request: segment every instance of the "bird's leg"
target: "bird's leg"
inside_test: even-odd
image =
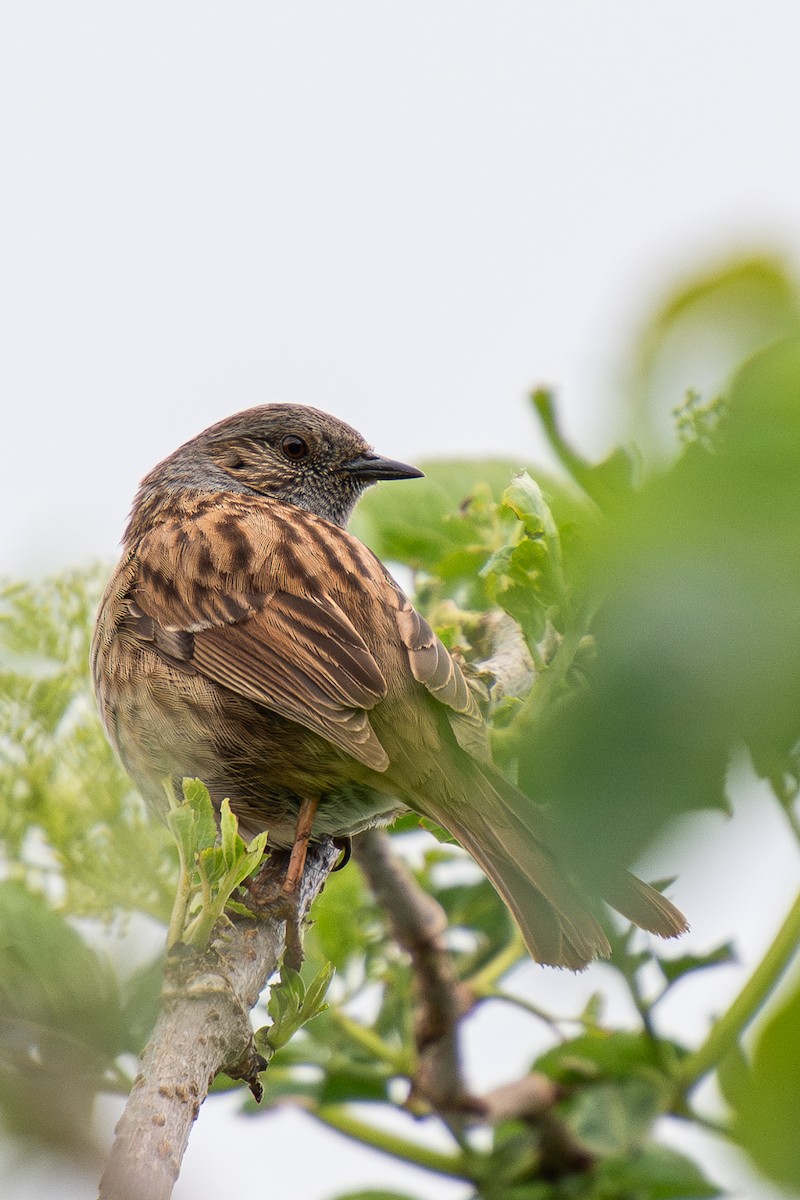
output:
[[[306,858],[309,840],[315,816],[319,803],[319,796],[311,798],[304,797],[301,801],[295,832],[295,837],[291,852],[289,864],[283,888],[284,893],[291,896],[297,892],[302,876]]]

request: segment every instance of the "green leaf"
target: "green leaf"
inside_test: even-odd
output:
[[[231,811],[229,798],[222,801],[220,812],[220,843],[223,862],[228,869],[233,865],[244,850],[244,843],[238,833],[238,822]]]
[[[125,980],[122,991],[124,1022],[131,1040],[131,1047],[136,1053],[140,1053],[152,1031],[158,1016],[163,978],[164,961],[163,954],[159,955],[136,970]]]
[[[664,441],[669,429],[668,411],[674,408],[676,397],[696,381],[697,371],[708,372],[708,362],[719,364],[719,379],[710,381],[714,396],[727,385],[728,377],[737,367],[771,344],[800,332],[800,301],[796,279],[791,276],[784,262],[765,256],[747,256],[697,271],[657,309],[640,338],[633,361],[638,422],[654,441]]]
[[[705,1200],[722,1195],[720,1188],[708,1180],[694,1162],[673,1150],[662,1146],[650,1145],[623,1160],[607,1160],[599,1167],[596,1178],[597,1200],[617,1200],[621,1197],[645,1200]]]
[[[168,826],[176,841],[181,859],[188,867],[194,862],[198,840],[197,836],[198,818],[196,811],[186,803],[171,809],[166,818]]]
[[[619,447],[601,462],[596,464],[589,463],[568,444],[562,433],[558,422],[553,394],[545,389],[539,389],[532,394],[531,403],[538,416],[551,447],[559,460],[575,481],[602,509],[614,509],[631,494],[638,463],[632,449]]]
[[[668,983],[672,985],[687,974],[715,966],[731,964],[738,961],[733,943],[728,942],[703,955],[685,955],[674,958],[658,958],[659,967]]]
[[[538,1171],[541,1162],[539,1139],[533,1132],[531,1125],[521,1120],[516,1119],[503,1121],[494,1127],[492,1149],[487,1163],[481,1174],[492,1183],[492,1198],[496,1194],[503,1198],[514,1195],[518,1187],[525,1186],[529,1189],[528,1194],[535,1185],[532,1178]]]
[[[599,1031],[606,1002],[606,998],[602,992],[596,991],[590,995],[579,1018],[582,1024],[589,1028],[595,1029]]]
[[[426,478],[398,483],[392,488],[373,488],[364,496],[355,512],[351,526],[353,532],[370,546],[379,557],[385,560],[405,563],[415,569],[437,571],[458,546],[465,547],[474,539],[469,524],[453,519],[478,486],[486,487],[496,502],[520,464],[508,461],[490,460],[481,461],[453,460],[423,463]]]
[[[551,551],[558,548],[558,530],[552,513],[540,486],[527,471],[520,471],[501,495],[501,504],[512,511],[522,523],[527,534],[533,538],[544,536]]]
[[[568,1082],[591,1079],[606,1079],[623,1080],[643,1068],[651,1069],[659,1067],[659,1059],[653,1041],[645,1032],[609,1031],[602,1029],[591,1029],[577,1037],[561,1043],[536,1059],[536,1069],[561,1082]]]
[[[535,648],[544,635],[547,623],[548,605],[557,601],[557,597],[548,592],[546,553],[533,542],[527,540],[512,547],[506,546],[495,552],[480,572],[487,581],[491,600],[516,620],[526,636],[529,646]]]
[[[486,1200],[490,1196],[492,1200],[556,1200],[552,1182],[537,1182],[529,1179],[522,1183],[510,1184],[506,1187],[492,1188],[491,1192],[474,1193],[469,1200]],[[569,1197],[575,1197],[575,1200],[589,1200],[589,1193],[584,1190],[578,1192],[571,1186],[574,1181],[581,1177],[576,1176],[571,1180],[562,1180],[558,1200],[565,1200]]]
[[[735,1135],[763,1173],[781,1186],[792,1189],[800,1188],[800,1140],[797,1135],[797,1117],[800,1107],[800,989],[765,1024],[756,1043],[750,1072],[740,1071],[735,1082],[728,1077],[726,1090],[734,1104],[735,1119],[734,1126]]]
[[[284,964],[281,970],[281,982],[271,989],[268,1011],[272,1024],[261,1028],[255,1034],[256,1045],[268,1060],[292,1038],[303,1025],[327,1010],[328,1006],[324,999],[334,972],[333,964],[327,963],[306,987],[300,974]]]
[[[236,889],[260,864],[267,841],[267,831],[260,833],[246,846],[238,831],[238,822],[226,798],[221,804],[219,829],[208,789],[198,780],[184,780],[185,803],[171,808],[167,820],[177,842],[182,864],[181,878],[168,933],[169,946],[179,940],[200,950],[206,946],[217,923],[225,918],[225,909]],[[236,904],[236,910],[242,912],[241,905]]]
[[[484,937],[484,954],[490,954],[509,944],[515,935],[515,926],[507,909],[488,880],[481,879],[473,883],[432,889],[436,898],[444,909],[451,927],[462,927],[476,932]]]
[[[306,940],[312,951],[340,971],[344,970],[350,960],[364,949],[368,925],[366,917],[371,905],[360,871],[351,864],[346,870],[331,874],[326,882],[323,902],[315,906],[313,923]]]
[[[743,1091],[751,1086],[751,1071],[750,1064],[740,1044],[734,1044],[727,1052],[720,1062],[716,1072],[716,1079],[723,1098],[731,1108],[735,1108],[739,1097]]]
[[[197,851],[213,846],[217,837],[217,823],[212,801],[206,785],[199,779],[185,778],[182,782],[184,800],[189,810],[196,814],[195,837],[195,845]]]
[[[580,1143],[592,1154],[602,1158],[630,1155],[637,1151],[648,1136],[656,1119],[663,1112],[669,1096],[669,1089],[648,1079],[631,1077],[582,1088],[565,1107],[565,1118]]]
[[[0,882],[0,1006],[5,1020],[28,1032],[23,1036],[34,1046],[41,1033],[74,1038],[112,1057],[133,1047],[126,1031],[116,978],[107,959],[92,950],[61,914],[54,911],[42,896],[33,893],[16,881]]]

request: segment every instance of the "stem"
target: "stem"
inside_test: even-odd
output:
[[[185,943],[200,951],[208,944],[213,929],[221,915],[224,904],[220,907],[219,896],[213,897],[210,882],[201,870],[201,882],[202,896],[200,909],[193,920],[185,929],[182,939]]]
[[[714,1024],[704,1043],[680,1065],[677,1081],[682,1093],[686,1093],[701,1079],[718,1065],[732,1046],[736,1043],[767,1000],[792,960],[800,942],[800,894],[763,958],[730,1007]]]
[[[186,923],[189,900],[191,891],[189,873],[182,849],[179,845],[180,873],[167,933],[166,944],[168,949],[177,944],[181,939]]]
[[[382,1038],[371,1029],[359,1024],[339,1009],[332,1007],[329,1011],[330,1018],[354,1041],[371,1055],[388,1066],[394,1074],[410,1077],[413,1073],[413,1068],[405,1051],[396,1052],[390,1049]]]
[[[561,1037],[559,1021],[549,1013],[526,999],[507,992],[498,987],[499,981],[525,957],[524,943],[518,931],[511,942],[503,948],[479,970],[465,980],[465,985],[477,1000],[494,1000],[504,1002],[515,1006],[544,1022]]]
[[[466,985],[476,996],[494,995],[497,983],[526,956],[523,939],[519,933],[515,931],[515,937],[495,955],[479,970],[465,980]]]
[[[307,1110],[313,1117],[328,1127],[366,1146],[426,1170],[457,1179],[472,1179],[465,1156],[442,1153],[381,1129],[356,1117],[343,1105],[323,1105],[317,1108]]]
[[[623,971],[633,1002],[640,1017],[645,1034],[652,1046],[655,1058],[663,1071],[669,1074],[670,1064],[666,1052],[666,1045],[659,1036],[652,1019],[652,1012],[655,1002],[648,1001],[643,994],[639,984],[637,968],[632,971]]]
[[[580,483],[591,469],[590,465],[574,451],[564,438],[559,428],[555,410],[553,393],[544,388],[537,388],[530,396],[531,403],[538,416],[550,446],[561,463],[573,478]]]
[[[487,988],[479,990],[472,989],[474,993],[480,1000],[493,1000],[506,1003],[516,1007],[543,1022],[563,1041],[565,1035],[562,1032],[560,1026],[561,1022],[572,1021],[581,1025],[580,1018],[556,1018],[531,1002],[515,995],[498,989]]]

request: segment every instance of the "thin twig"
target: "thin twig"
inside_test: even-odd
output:
[[[249,1013],[270,976],[277,969],[286,941],[286,917],[264,909],[258,918],[238,918],[204,953],[171,954],[163,988],[161,1010],[122,1118],[100,1186],[99,1200],[167,1200],[171,1196],[193,1123],[213,1081],[221,1071],[248,1082],[255,1094],[259,1091],[258,1073],[264,1064],[255,1051]],[[310,850],[298,900],[298,915],[301,920],[322,888],[340,853],[329,841]],[[286,863],[275,856],[257,881],[268,888],[281,885]]]

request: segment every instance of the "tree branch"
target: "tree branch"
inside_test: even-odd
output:
[[[475,1111],[476,1102],[469,1094],[463,1081],[458,1036],[458,1022],[473,1007],[472,994],[457,977],[443,937],[448,922],[441,906],[421,888],[405,865],[393,852],[390,838],[380,830],[369,830],[354,839],[354,853],[378,902],[386,912],[395,940],[410,956],[416,982],[417,1002],[415,1017],[415,1037],[419,1059],[409,1104],[422,1099],[443,1115]]]
[[[233,926],[222,931],[204,954],[172,954],[167,962],[160,1015],[143,1056],[141,1068],[116,1131],[116,1138],[100,1185],[99,1200],[167,1200],[172,1194],[193,1123],[215,1077],[222,1071],[247,1081],[256,1096],[260,1095],[258,1072],[264,1065],[255,1048],[249,1014],[271,974],[276,970],[286,943],[287,923],[285,914],[269,908],[269,899],[286,872],[285,855],[272,855],[251,889],[251,899],[267,898],[258,918],[235,918]],[[298,918],[303,920],[340,854],[330,842],[310,847],[299,895]]]

